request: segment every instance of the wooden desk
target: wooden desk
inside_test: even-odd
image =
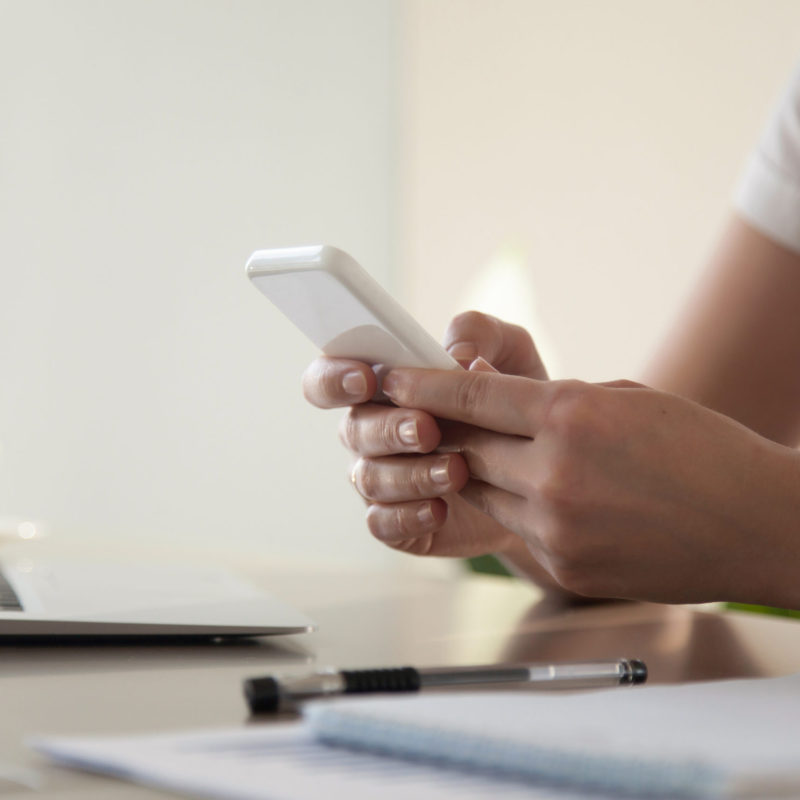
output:
[[[443,665],[522,660],[543,661],[641,657],[648,663],[652,683],[785,674],[800,670],[800,622],[782,619],[677,607],[619,603],[565,609],[543,599],[535,588],[507,579],[471,576],[455,579],[434,579],[399,573],[300,571],[259,572],[272,591],[307,611],[320,625],[318,633],[241,642],[192,645],[5,645],[0,654],[3,713],[0,728],[0,761],[36,769],[44,779],[45,791],[36,793],[0,785],[0,798],[109,799],[174,797],[134,786],[53,767],[23,746],[24,737],[35,734],[109,734],[251,724],[241,693],[242,678],[267,672],[304,670],[314,666]]]

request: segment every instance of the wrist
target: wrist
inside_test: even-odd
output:
[[[742,525],[737,532],[738,553],[733,554],[725,596],[719,599],[790,608],[800,608],[800,492],[800,453],[794,449],[763,440],[765,450],[755,461],[753,473],[759,476],[754,485],[744,487],[740,504]]]

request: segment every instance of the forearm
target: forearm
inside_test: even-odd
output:
[[[672,335],[645,372],[644,382],[653,387],[689,398],[733,418],[774,441],[793,446],[800,440],[800,274],[800,256],[774,243],[734,216],[691,305],[681,317]]]

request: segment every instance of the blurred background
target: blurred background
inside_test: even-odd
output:
[[[244,279],[245,258],[256,248],[324,242],[349,250],[439,337],[453,313],[477,307],[530,327],[555,377],[635,378],[680,309],[715,242],[741,168],[800,53],[800,4],[792,0],[333,0],[0,0],[0,518],[44,521],[55,537],[91,539],[101,548],[132,540],[168,547],[241,550],[263,560],[307,559],[417,569],[423,562],[384,549],[366,533],[362,505],[348,485],[348,461],[335,436],[340,412],[315,411],[302,401],[299,380],[315,349]]]

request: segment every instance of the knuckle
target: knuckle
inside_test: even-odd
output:
[[[376,418],[375,423],[374,438],[377,445],[385,452],[397,452],[403,449],[402,443],[399,437],[396,421],[391,413],[382,413]]]
[[[377,499],[377,491],[380,483],[377,476],[377,471],[374,465],[366,459],[360,458],[355,464],[352,475],[354,484],[358,492],[367,500]]]
[[[552,402],[550,410],[551,416],[555,419],[562,419],[569,420],[572,416],[583,412],[585,408],[590,402],[593,387],[589,384],[575,379],[553,382],[552,393]]]
[[[390,526],[387,526],[385,515],[382,508],[376,505],[370,505],[367,510],[366,520],[368,529],[373,536],[379,540],[383,540],[391,537],[392,532]]]
[[[324,359],[317,359],[305,371],[302,378],[302,388],[305,399],[312,404],[322,408],[327,408],[351,404],[342,398],[340,370],[333,364]]]
[[[412,538],[417,534],[417,526],[412,523],[406,508],[398,503],[392,509],[392,526],[395,533],[398,537],[403,539]]]
[[[554,386],[552,399],[547,416],[547,425],[564,440],[569,443],[579,440],[592,432],[596,428],[598,417],[599,394],[595,386],[578,381],[560,381]]]
[[[460,411],[465,412],[485,404],[489,393],[489,385],[485,378],[485,373],[467,372],[462,376],[462,380],[459,384],[454,401],[457,409]]]
[[[338,393],[340,380],[337,371],[329,364],[325,364],[316,374],[316,383],[319,388],[319,393],[323,396],[329,399],[334,399]]]
[[[406,548],[407,551],[422,557],[434,555],[435,553],[436,536],[432,533],[427,533],[409,541],[410,546]]]
[[[527,350],[535,350],[535,344],[531,333],[524,327],[520,325],[512,323],[502,323],[505,329],[505,334],[513,340],[516,348]]]
[[[342,444],[353,452],[358,452],[358,445],[360,428],[353,409],[351,409],[341,417],[339,425],[339,437]]]
[[[467,310],[456,315],[450,324],[450,328],[452,333],[469,332],[473,336],[489,325],[492,318],[481,312],[474,310]]]
[[[422,497],[429,496],[431,493],[438,494],[434,487],[431,475],[430,459],[419,459],[406,474],[407,488],[412,495]]]
[[[398,547],[416,539],[421,535],[418,524],[414,515],[409,513],[409,509],[404,504],[395,504],[383,505],[373,504],[368,508],[367,517],[367,524],[371,534],[380,540]]]
[[[627,379],[618,379],[607,382],[604,382],[602,385],[609,388],[624,389],[641,389],[648,388],[643,384]]]
[[[352,451],[365,456],[378,456],[401,452],[405,449],[400,438],[395,416],[388,410],[375,413],[374,409],[370,409],[370,413],[366,413],[366,409],[355,405],[349,409],[340,422],[339,434],[343,444]]]
[[[448,332],[450,337],[454,339],[466,339],[473,342],[477,345],[482,356],[492,355],[503,338],[503,323],[495,317],[476,310],[468,310],[454,317]]]
[[[534,489],[544,507],[549,513],[562,515],[569,511],[578,507],[581,497],[581,479],[579,475],[578,459],[574,458],[567,448],[560,448],[551,454],[534,485]]]

